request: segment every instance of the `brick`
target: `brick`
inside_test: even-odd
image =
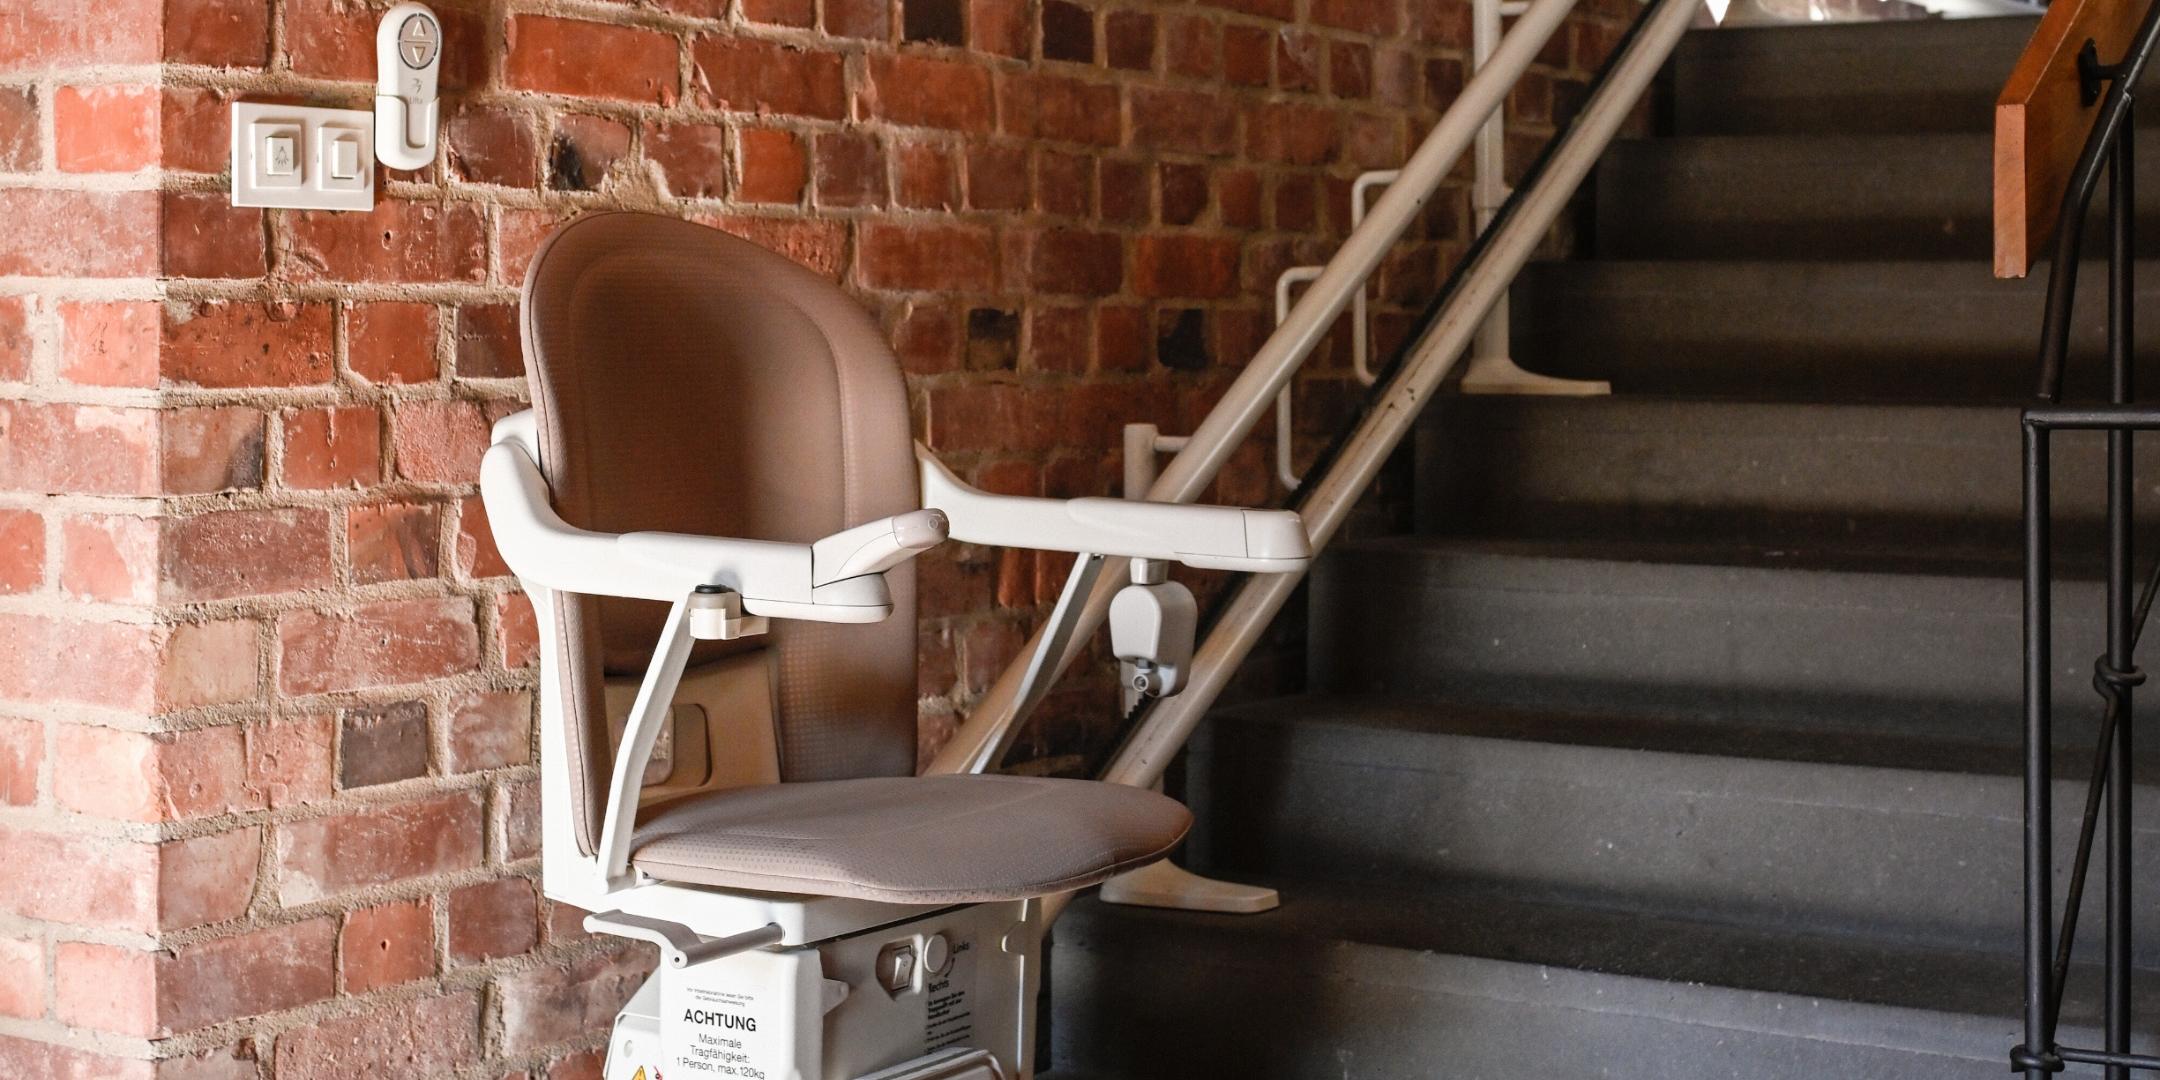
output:
[[[354,585],[433,578],[441,571],[438,552],[442,513],[436,504],[389,503],[349,508],[347,512],[347,551]]]
[[[35,592],[42,584],[45,574],[45,524],[42,516],[31,510],[0,510],[0,594]]]
[[[159,158],[159,93],[156,87],[144,86],[61,86],[53,95],[54,156],[57,167],[66,172],[131,172],[156,165]]]
[[[172,624],[159,643],[163,657],[157,672],[156,703],[163,709],[171,710],[252,700],[257,696],[260,626],[244,618]]]
[[[1224,79],[1235,86],[1264,87],[1270,84],[1274,49],[1273,35],[1261,28],[1232,24],[1222,29],[1222,62]]]
[[[156,1030],[157,995],[154,952],[87,942],[68,941],[57,943],[54,950],[54,1012],[57,1019],[71,1025],[124,1035],[147,1036]]]
[[[173,383],[212,388],[315,385],[327,382],[333,374],[330,305],[322,303],[207,301],[194,305],[166,304],[162,333],[164,378]]]
[[[436,972],[434,938],[434,903],[429,897],[354,910],[345,916],[339,938],[340,970],[345,994],[356,995],[433,976]]]
[[[1065,76],[1024,72],[1005,74],[998,83],[1000,130],[1007,134],[1041,140],[1090,143],[1101,146],[1117,146],[1122,140],[1120,95],[1117,85],[1085,81]]]
[[[601,1080],[605,1057],[601,1050],[588,1050],[569,1055],[553,1064],[548,1071],[546,1080]]]
[[[183,947],[158,961],[159,1031],[182,1032],[220,1022],[291,1008],[329,998],[335,994],[332,975],[336,935],[335,920],[326,917],[266,928]]]
[[[1030,312],[1026,357],[1029,371],[1083,373],[1088,369],[1092,330],[1086,309],[1077,307],[1038,307]]]
[[[68,381],[83,385],[130,387],[154,387],[158,378],[161,305],[153,301],[94,302],[73,301],[60,303],[61,337],[60,374]]]
[[[262,844],[261,830],[251,827],[164,843],[159,849],[157,878],[158,928],[169,931],[229,922],[244,916],[254,895]]]
[[[907,42],[958,46],[965,44],[965,0],[902,0],[902,37]]]
[[[1210,172],[1202,167],[1167,163],[1160,168],[1161,220],[1164,225],[1189,225],[1198,220],[1206,211],[1209,201]]]
[[[717,125],[688,123],[648,125],[644,142],[646,155],[661,171],[671,195],[684,198],[719,198],[725,195],[727,174],[726,129]]]
[[[1156,41],[1156,19],[1152,13],[1131,11],[1115,11],[1106,15],[1104,22],[1105,56],[1108,67],[1147,72],[1153,67]]]
[[[1119,305],[1103,305],[1096,312],[1096,351],[1098,368],[1105,371],[1139,371],[1145,368],[1152,355],[1152,344],[1145,308]]]
[[[783,255],[835,282],[840,278],[847,247],[847,227],[845,222],[834,220],[808,220],[760,216],[720,215],[694,219]]]
[[[846,118],[847,102],[842,55],[838,53],[808,50],[747,37],[710,35],[698,38],[693,47],[695,75],[703,104],[732,111],[789,114],[837,120]],[[833,16],[828,4],[828,20]]]
[[[1105,223],[1136,224],[1147,222],[1151,213],[1151,170],[1141,161],[1104,159],[1097,162],[1097,180],[1099,215]]]
[[[1018,210],[1028,206],[1031,190],[1031,176],[1028,150],[1017,146],[987,146],[969,145],[966,150],[967,204],[973,210]]]
[[[285,48],[293,68],[298,74],[351,81],[373,81],[375,73],[373,41],[378,14],[365,6],[330,0],[283,0]]]
[[[8,32],[0,37],[0,70],[27,72],[88,63],[111,64],[154,62],[158,57],[160,7],[150,0],[46,0],[46,2],[9,8]]]
[[[819,134],[815,141],[815,172],[817,200],[821,206],[844,207],[877,206],[885,201],[887,193],[886,164],[876,136],[852,133]]]
[[[876,113],[893,123],[979,133],[989,131],[995,118],[991,76],[987,70],[972,63],[914,54],[872,55],[870,69],[876,92]]]
[[[1137,87],[1133,89],[1134,140],[1135,146],[1212,156],[1226,156],[1236,151],[1237,117],[1220,94],[1198,91]]]
[[[1338,41],[1330,44],[1328,52],[1327,77],[1328,92],[1335,97],[1350,99],[1364,99],[1372,94],[1372,52],[1370,48],[1359,43]]]
[[[1221,35],[1217,23],[1210,19],[1179,15],[1167,19],[1164,38],[1165,66],[1169,74],[1206,79],[1216,78],[1220,69]]]
[[[303,489],[363,488],[381,481],[381,416],[375,408],[366,405],[295,410],[281,418],[283,447],[282,476],[286,486]]]
[[[161,151],[164,166],[169,170],[197,173],[220,173],[229,166],[229,125],[230,105],[237,95],[233,92],[204,87],[168,86],[163,87],[163,104],[160,111]]]
[[[167,520],[159,556],[163,574],[162,598],[180,603],[286,592],[324,587],[332,583],[329,515],[320,509],[296,509],[215,511]]]
[[[966,346],[964,354],[964,366],[971,371],[1017,370],[1021,320],[1018,312],[991,308],[979,308],[968,311],[966,321]]]
[[[41,167],[41,124],[37,92],[34,87],[0,87],[0,172],[35,172]]]
[[[276,808],[301,805],[327,798],[333,791],[334,723],[329,715],[314,715],[250,724],[244,732],[247,779],[267,807]]]
[[[499,378],[522,377],[525,373],[520,344],[519,308],[513,304],[468,306],[458,309],[456,344],[457,375],[461,378]]]
[[[43,726],[40,722],[0,717],[0,806],[30,806],[38,800],[38,775],[42,765],[44,736]]]
[[[164,0],[163,33],[163,55],[168,62],[226,67],[264,67],[268,62],[270,13],[267,0]]]
[[[1325,164],[1335,153],[1340,142],[1339,116],[1323,107],[1284,103],[1258,105],[1248,112],[1246,120],[1246,153],[1257,160],[1300,165]]]
[[[223,193],[167,192],[163,193],[162,266],[169,277],[252,279],[263,277],[268,270],[262,210],[232,207]]]
[[[1042,59],[1092,63],[1095,58],[1095,31],[1093,14],[1088,8],[1066,0],[1045,0],[1041,10],[1042,44]]]
[[[436,307],[429,303],[383,301],[350,305],[346,310],[346,334],[349,365],[355,374],[377,384],[409,384],[433,380],[437,374],[436,350],[437,334]]]
[[[289,214],[292,272],[299,279],[391,283],[482,281],[486,274],[486,229],[483,211],[475,204],[461,202],[444,204],[384,198],[370,213],[307,211]]]
[[[0,231],[0,275],[85,277],[90,278],[147,277],[156,275],[159,195],[153,191],[90,191],[0,188],[0,220],[10,221],[10,227]]]
[[[426,705],[417,701],[405,701],[376,706],[348,709],[341,712],[339,741],[340,787],[350,790],[427,776],[429,761],[429,731]]]
[[[904,371],[910,374],[932,374],[956,369],[957,338],[952,309],[936,304],[902,304],[894,315],[894,324],[890,332],[896,354]]]
[[[71,516],[62,520],[59,580],[62,591],[81,598],[121,603],[144,604],[155,602],[158,586],[160,529],[155,519],[120,515]]]
[[[1337,28],[1375,36],[1388,36],[1397,32],[1402,5],[1392,0],[1311,0],[1310,17],[1314,22]]]
[[[1122,238],[1115,233],[1069,228],[1054,228],[1022,235],[1025,250],[1020,263],[1027,288],[1048,293],[1071,295],[1109,295],[1118,292],[1125,279],[1125,251]]]
[[[465,791],[396,803],[371,805],[340,814],[282,825],[276,851],[282,870],[278,899],[288,906],[339,895],[357,889],[471,868],[481,863],[485,831],[480,793]]]
[[[157,1062],[157,1080],[259,1080],[256,1044],[253,1039],[242,1039],[234,1044],[174,1055]]]
[[[806,28],[814,24],[816,15],[813,0],[742,0],[741,8],[744,19],[753,22]],[[690,6],[701,2],[716,8],[709,12],[709,17],[718,18],[725,16],[725,0],[685,0]]]
[[[1321,86],[1322,66],[1324,62],[1324,41],[1315,34],[1285,29],[1274,37],[1276,89],[1293,92],[1317,92]]]
[[[582,114],[565,114],[557,118],[556,129],[549,146],[549,186],[558,190],[597,190],[604,184],[611,170],[629,154],[632,133],[627,125],[604,117]]]
[[[932,388],[927,395],[926,426],[930,445],[937,450],[1012,450],[1013,434],[1028,431],[1021,423],[1021,388],[1010,384],[954,384]]]
[[[20,296],[0,298],[0,381],[20,381],[28,378],[34,344],[29,325],[29,298]]]
[[[562,220],[556,211],[499,209],[496,245],[503,280],[514,283],[523,279],[532,256],[544,240],[555,230]]]
[[[327,1019],[286,1031],[277,1037],[274,1066],[279,1080],[336,1080],[362,1076],[377,1080],[426,1080],[451,1074],[461,1066],[480,1058],[481,997],[478,991],[468,990],[451,994],[376,1005],[361,1012]]]
[[[394,470],[399,477],[415,481],[441,483],[469,483],[478,476],[478,465],[488,445],[490,423],[476,402],[453,400],[449,401],[414,401],[405,403],[396,413],[393,441]]]
[[[7,851],[10,873],[0,876],[0,910],[24,917],[81,926],[148,931],[156,928],[156,850],[149,845],[56,834],[0,825],[0,850]]]
[[[1049,216],[1084,217],[1090,215],[1095,168],[1093,156],[1045,149],[1036,153],[1035,209]]]
[[[106,728],[66,725],[55,736],[55,801],[78,813],[121,820],[148,822],[180,821],[263,808],[261,793],[247,782],[243,733],[239,726],[225,725],[152,736]]]
[[[857,263],[863,284],[875,288],[939,291],[987,290],[994,285],[995,256],[988,230],[962,226],[911,226],[867,221],[861,228]]]
[[[891,0],[825,0],[823,6],[824,29],[828,34],[839,37],[885,40],[891,37]]]
[[[444,129],[448,163],[454,175],[467,182],[522,188],[536,188],[540,179],[539,141],[534,118],[526,112],[468,106],[451,115]]]
[[[529,880],[512,877],[465,887],[450,894],[448,905],[448,953],[453,960],[473,962],[519,955],[532,950],[539,942],[538,898]]]
[[[0,1071],[11,1077],[21,1077],[27,1080],[156,1080],[154,1063],[147,1060],[126,1058],[13,1036],[0,1036]]]
[[[501,800],[501,811],[507,858],[522,859],[537,856],[541,847],[541,818],[539,810],[540,785],[536,780],[505,785],[507,797]]]
[[[265,417],[253,409],[243,406],[176,408],[165,412],[159,431],[158,463],[162,478],[161,487],[165,494],[193,494],[259,488],[265,479]]]
[[[29,492],[128,495],[156,493],[158,478],[157,414],[155,410],[6,400],[0,398],[0,490]]]
[[[649,952],[626,950],[596,954],[570,964],[529,968],[504,977],[500,985],[503,1052],[513,1055],[588,1037],[591,1032],[606,1029],[652,967]]]
[[[953,153],[944,146],[913,142],[900,145],[894,152],[895,182],[895,200],[901,207],[947,211],[958,209],[960,174]]]
[[[146,708],[156,699],[156,661],[163,634],[158,628],[135,623],[90,622],[35,615],[0,614],[0,697],[43,704],[59,701],[119,709]]]
[[[504,74],[511,87],[588,98],[601,98],[668,105],[674,104],[679,90],[678,43],[674,37],[654,31],[538,15],[515,15],[509,20]]]
[[[536,615],[528,598],[521,593],[500,595],[495,602],[497,623],[501,640],[503,665],[509,670],[518,670],[531,665],[536,658],[539,645]]]
[[[0,1016],[30,1019],[41,1018],[45,1013],[45,959],[42,943],[33,939],[0,936]]]
[[[1258,173],[1252,170],[1241,169],[1218,172],[1216,179],[1220,223],[1226,227],[1249,230],[1258,229],[1262,222],[1261,184]]]
[[[413,683],[473,669],[478,662],[478,638],[469,601],[457,597],[392,601],[363,605],[346,614],[299,610],[282,616],[277,627],[281,658],[280,687],[290,695]]]
[[[458,533],[456,539],[456,563],[461,574],[468,578],[508,577],[511,571],[501,555],[490,530],[483,500],[476,495],[461,500]]]
[[[970,47],[976,51],[999,56],[1024,59],[1031,54],[1033,45],[1033,22],[1030,7],[1026,0],[969,0],[969,17]]]
[[[801,140],[792,132],[776,128],[746,127],[739,132],[740,150],[735,195],[740,202],[794,204],[801,200],[807,177],[807,156]]]
[[[453,696],[448,704],[449,722],[449,772],[465,773],[525,764],[531,762],[532,700],[528,693],[508,691],[471,691]]]

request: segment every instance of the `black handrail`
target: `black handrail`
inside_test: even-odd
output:
[[[2160,1057],[2130,1053],[2132,998],[2131,849],[2133,689],[2146,678],[2134,665],[2134,652],[2160,588],[2160,565],[2156,565],[2136,603],[2131,602],[2134,504],[2131,439],[2137,430],[2160,430],[2160,408],[2134,406],[2134,90],[2160,38],[2160,1],[2147,10],[2124,60],[2103,66],[2089,40],[2077,59],[2088,102],[2104,81],[2107,93],[2063,195],[2050,271],[2040,350],[2039,398],[2053,404],[2061,395],[2083,232],[2104,162],[2109,183],[2109,261],[2107,350],[2111,375],[2108,407],[2066,408],[2048,403],[2024,411],[2025,651],[2025,1041],[2011,1052],[2012,1067],[2037,1080],[2075,1063],[2103,1065],[2110,1080],[2127,1080],[2133,1070],[2160,1071]],[[2107,439],[2107,520],[2106,651],[2093,661],[2093,682],[2105,705],[2058,937],[2052,929],[2052,546],[2049,443],[2055,430],[2103,430]],[[2107,822],[2105,864],[2104,1049],[2065,1047],[2056,1042],[2080,908],[2102,811]]]

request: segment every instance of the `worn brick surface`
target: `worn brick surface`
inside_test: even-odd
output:
[[[367,107],[380,0],[32,0],[22,15],[0,7],[0,459],[0,910],[0,1076],[190,1080],[469,1076],[591,1080],[609,1019],[654,962],[649,950],[588,939],[575,911],[540,898],[534,612],[493,542],[474,478],[493,423],[526,402],[517,288],[550,231],[581,212],[619,207],[686,216],[785,254],[863,300],[901,357],[917,430],[962,476],[991,490],[1059,496],[1115,493],[1122,422],[1189,431],[1265,336],[1274,274],[1340,243],[1349,183],[1362,168],[1392,167],[1462,86],[1468,4],[1375,0],[653,0],[647,3],[444,0],[443,149],[425,168],[383,172],[371,213],[231,208],[223,186],[230,103],[249,99]],[[1011,659],[1061,587],[1066,559],[952,546],[922,558],[919,752],[933,753]],[[1575,103],[1633,7],[1623,2],[1577,16],[1511,101],[1510,166],[1518,170]],[[1074,773],[1113,740],[1114,687],[1099,665],[1076,672],[1012,753],[1016,767]],[[1375,290],[1382,339],[1424,300],[1466,242],[1466,176],[1454,177]],[[1329,348],[1299,376],[1301,460],[1324,442],[1356,396],[1343,350]],[[1224,500],[1276,500],[1265,429],[1235,455],[1213,493]]]

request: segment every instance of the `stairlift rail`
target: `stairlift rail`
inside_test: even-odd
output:
[[[1210,412],[1150,488],[1147,499],[1157,502],[1192,502],[1210,484],[1325,335],[1423,209],[1573,7],[1575,0],[1532,0],[1485,66],[1476,72],[1367,215]],[[929,773],[979,772],[994,767],[1024,712],[1018,707],[1027,659],[1040,646],[1040,629],[1016,662],[1008,666],[929,766]],[[1081,613],[1078,629],[1049,674],[1060,675],[1106,618],[1111,597],[1126,577],[1122,559],[1105,566]],[[1512,279],[1520,261],[1503,271],[1503,280]],[[1638,88],[1619,109],[1632,107]]]

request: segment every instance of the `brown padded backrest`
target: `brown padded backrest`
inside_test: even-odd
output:
[[[575,526],[612,533],[653,530],[800,543],[921,506],[903,383],[891,352],[869,316],[835,285],[785,258],[716,230],[674,218],[605,212],[581,218],[559,229],[535,255],[523,289],[523,344],[541,445],[541,466],[562,519]],[[907,563],[887,574],[895,611],[882,623],[853,626],[774,620],[769,636],[695,645],[692,666],[747,649],[773,650],[781,779],[823,780],[911,774],[915,756],[916,631],[914,571]],[[664,604],[566,595],[555,619],[564,677],[560,723],[565,723],[581,847],[596,851],[611,765],[602,679],[644,670],[665,616]]]

